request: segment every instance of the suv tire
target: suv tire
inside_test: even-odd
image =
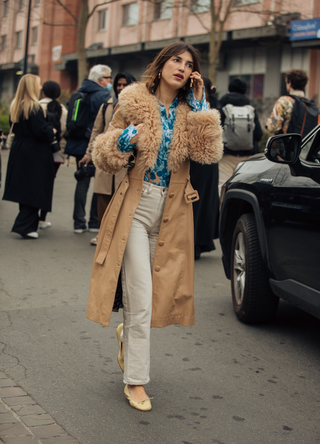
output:
[[[234,311],[239,320],[245,323],[252,323],[267,322],[273,318],[277,309],[279,298],[272,293],[269,283],[269,279],[266,266],[262,258],[256,222],[253,214],[244,214],[238,220],[234,230],[232,243],[231,258],[231,278],[232,296]]]

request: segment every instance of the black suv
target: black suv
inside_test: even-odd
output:
[[[225,274],[231,281],[233,307],[238,318],[245,323],[267,322],[275,315],[280,297],[320,319],[320,124],[312,132],[301,141],[300,135],[294,134],[279,135],[269,138],[264,154],[259,154],[238,165],[235,169],[233,176],[223,185],[220,222],[220,241],[222,249]]]

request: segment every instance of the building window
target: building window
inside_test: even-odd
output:
[[[18,11],[21,11],[25,9],[25,0],[19,0]]]
[[[36,7],[40,6],[40,0],[34,0],[34,7]]]
[[[7,35],[2,35],[1,38],[0,47],[0,51],[2,52],[6,50],[7,42]]]
[[[242,80],[247,83],[247,88],[246,95],[251,99],[255,98],[256,99],[262,99],[263,97],[264,78],[264,74],[251,74],[253,75],[248,75],[230,76],[229,78],[229,82],[230,82],[236,78],[240,78]]]
[[[34,27],[32,28],[31,41],[31,45],[37,45],[38,41],[38,27]]]
[[[15,47],[16,49],[21,48],[22,48],[23,38],[23,32],[21,31],[15,33],[16,35],[16,43]]]
[[[191,12],[194,14],[204,13],[210,11],[211,4],[210,0],[191,0]]]
[[[138,19],[139,7],[138,3],[131,3],[123,6],[122,26],[130,26],[137,25],[138,23]]]
[[[9,14],[9,0],[4,0],[3,5],[3,17],[7,17]]]
[[[108,27],[108,9],[106,9],[104,10],[98,11],[98,31],[102,31],[107,29]]]
[[[160,20],[171,19],[172,17],[172,9],[173,5],[171,0],[165,0],[155,3],[154,10],[154,20]]]
[[[248,5],[252,4],[261,3],[261,0],[233,0],[233,6],[241,6]]]

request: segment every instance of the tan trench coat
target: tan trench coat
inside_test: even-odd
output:
[[[94,192],[99,194],[112,195],[113,189],[113,175],[114,177],[114,189],[117,189],[119,185],[126,173],[126,169],[124,167],[118,172],[115,175],[107,173],[97,167],[96,169],[94,181]],[[110,98],[107,103],[108,103],[105,113],[105,126],[103,120],[103,108],[104,104],[102,104],[96,117],[88,146],[85,157],[90,159],[92,159],[93,143],[96,137],[102,133],[107,131],[110,122],[112,118],[113,110],[113,100],[114,99]]]
[[[211,110],[195,114],[187,104],[179,104],[176,111],[176,120],[168,158],[168,165],[171,172],[171,177],[156,249],[153,268],[152,327],[164,327],[171,324],[193,325],[195,321],[194,304],[194,257],[192,201],[196,198],[189,179],[189,158],[201,163],[211,163],[219,161],[223,152],[219,111]],[[154,165],[162,138],[161,120],[159,106],[156,98],[148,92],[144,84],[134,84],[127,87],[119,97],[119,103],[107,133],[99,135],[94,142],[93,161],[99,167],[110,173],[116,172],[125,166],[131,153],[121,153],[117,147],[118,138],[129,123],[144,123],[144,131],[139,138],[136,166],[125,176],[106,211],[101,224],[99,238],[93,266],[87,315],[88,318],[103,325],[109,325],[122,260],[130,230],[133,217],[140,200],[145,170]]]

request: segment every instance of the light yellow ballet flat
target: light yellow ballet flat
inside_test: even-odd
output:
[[[122,345],[120,336],[123,329],[123,323],[119,325],[116,330],[116,333],[119,345],[119,350],[117,358],[119,365],[123,373],[124,371],[124,362],[121,357],[121,349]]]
[[[153,408],[152,407],[150,399],[151,398],[147,398],[142,401],[136,401],[132,399],[129,393],[128,385],[125,385],[124,392],[128,401],[129,401],[131,407],[141,411],[149,411]]]

